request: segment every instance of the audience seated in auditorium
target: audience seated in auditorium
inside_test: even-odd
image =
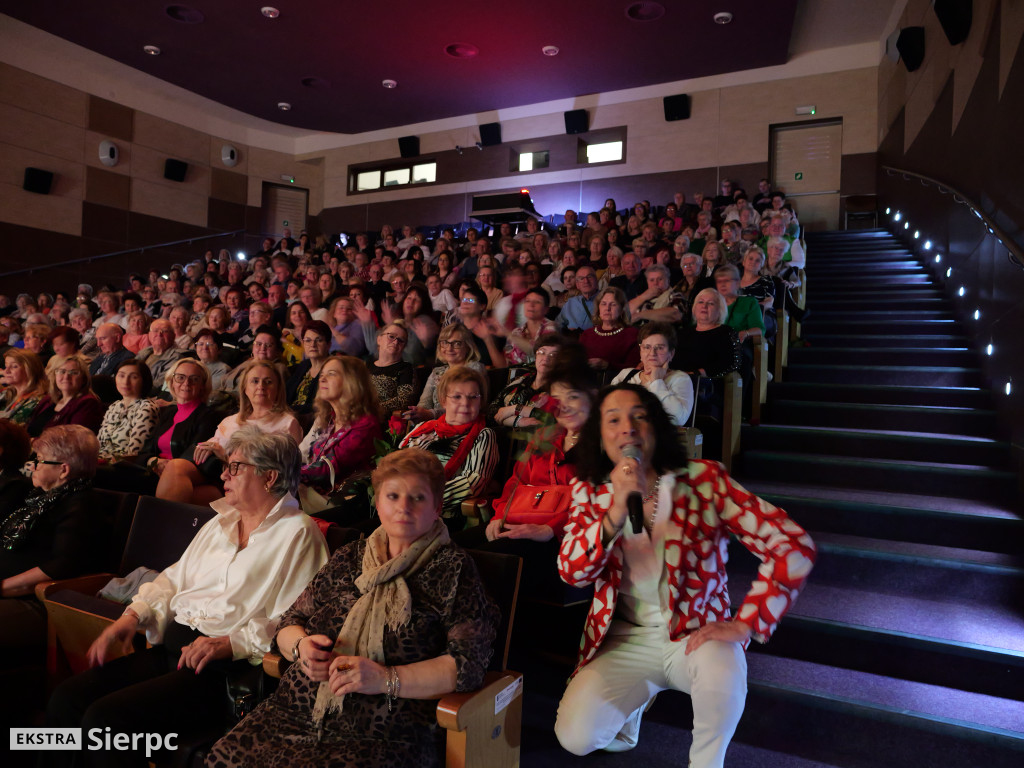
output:
[[[687,373],[672,369],[671,365],[676,349],[676,332],[669,323],[653,322],[641,327],[638,338],[641,362],[637,367],[620,371],[610,383],[633,383],[644,387],[658,398],[669,417],[677,427],[685,427],[693,406],[694,396],[692,381]]]

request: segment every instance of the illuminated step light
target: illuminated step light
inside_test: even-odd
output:
[[[900,221],[902,217],[902,215],[898,210],[894,215],[893,217],[895,221]]]
[[[946,269],[946,277],[949,278],[952,276],[952,269],[951,267]]]
[[[886,215],[890,214],[891,210],[890,206],[885,209],[885,213]]]
[[[988,356],[992,356],[994,351],[994,347],[991,343],[987,345],[986,349],[986,353]]]
[[[935,263],[941,263],[942,259],[942,258],[941,254],[936,254],[935,259]]]
[[[918,239],[920,238],[920,234],[919,230],[915,230],[913,234],[914,239]]]
[[[907,230],[909,229],[909,222],[905,222],[904,225],[904,229]]]
[[[930,240],[926,240],[923,246],[925,250],[931,250],[932,246],[932,242]]]
[[[1005,385],[1005,393],[1008,397],[1011,393],[1012,389],[1012,383],[1011,381],[1007,381]]]
[[[975,309],[973,316],[974,320],[980,320],[981,314],[979,309]]]
[[[962,298],[965,294],[965,288],[964,286],[960,286],[958,291],[958,295]]]

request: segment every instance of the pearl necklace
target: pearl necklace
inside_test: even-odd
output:
[[[652,534],[654,525],[657,518],[659,502],[660,500],[659,496],[661,485],[661,476],[656,481],[654,488],[651,493],[643,497],[643,501],[645,504],[655,498],[655,504],[649,521],[644,521],[644,528],[648,531],[648,535]]]
[[[603,331],[595,326],[594,331],[598,336],[607,337],[613,336],[623,331],[625,326],[621,326],[611,331]]]

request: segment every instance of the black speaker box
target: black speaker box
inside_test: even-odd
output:
[[[589,119],[587,111],[583,109],[577,109],[564,112],[565,129],[567,134],[579,134],[587,132],[589,128]]]
[[[664,97],[663,101],[665,120],[670,121],[686,120],[690,118],[690,98],[687,93]]]
[[[492,123],[482,124],[479,126],[481,142],[483,146],[496,146],[502,144],[501,133],[501,125],[497,121]]]
[[[24,176],[23,189],[30,192],[46,195],[50,193],[54,175],[52,172],[32,167],[26,167]]]
[[[420,141],[418,136],[405,136],[398,139],[401,158],[413,158],[420,156]]]
[[[908,72],[912,72],[918,69],[923,62],[925,51],[925,27],[906,27],[901,30],[897,39],[896,46]]]
[[[951,45],[957,45],[965,41],[969,34],[972,22],[972,0],[934,0],[934,11],[948,40]]]
[[[164,178],[176,182],[183,182],[186,176],[188,164],[185,162],[171,158],[165,160],[164,173]]]

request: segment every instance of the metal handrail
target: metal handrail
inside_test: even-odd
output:
[[[908,170],[882,165],[882,169],[890,176],[901,175],[907,182],[912,177],[918,180],[925,186],[933,185],[944,194],[952,194],[955,202],[967,206],[975,216],[980,219],[989,231],[1007,249],[1009,261],[1019,268],[1024,270],[1024,252],[1004,230],[974,202],[960,191],[944,183],[930,177]]]
[[[31,274],[38,271],[84,263],[90,263],[96,260],[135,253],[143,253],[147,250],[154,250],[179,245],[192,243],[209,239],[232,236],[245,233],[245,228],[232,231],[193,237],[180,240],[150,245],[141,246],[121,251],[112,252],[55,263],[25,268],[8,272],[0,273],[0,278],[4,278],[24,274]]]

